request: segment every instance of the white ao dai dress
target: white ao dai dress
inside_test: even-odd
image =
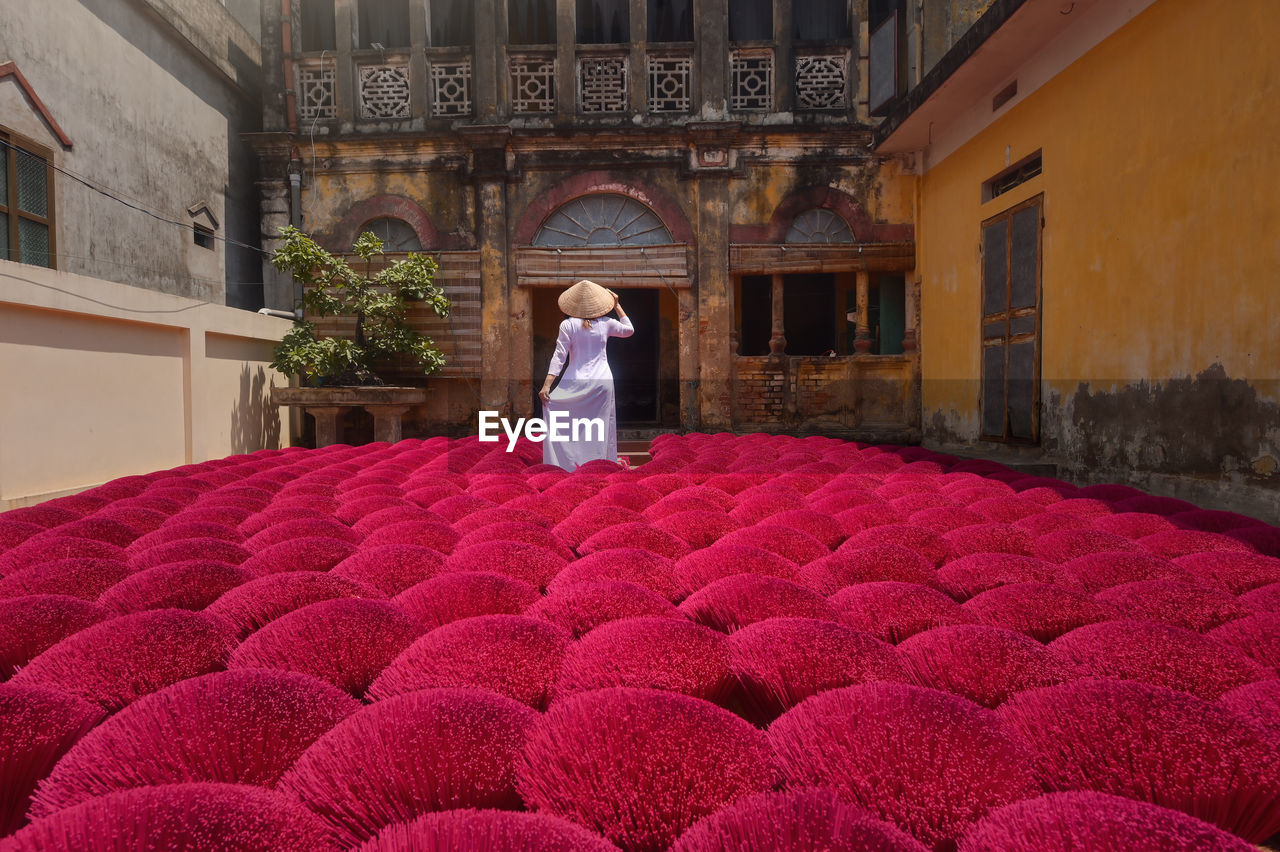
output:
[[[598,418],[605,424],[602,440],[597,430],[583,429],[579,434],[579,440],[554,441],[549,438],[543,441],[543,461],[571,471],[586,462],[597,459],[617,460],[617,425],[613,377],[605,354],[609,337],[630,337],[635,330],[629,319],[600,318],[592,321],[589,329],[581,318],[567,318],[560,324],[555,351],[547,373],[557,375],[568,361],[568,367],[544,408],[544,416],[549,423],[554,412],[565,412],[570,425],[570,439],[573,421]]]

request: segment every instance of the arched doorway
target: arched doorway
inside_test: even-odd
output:
[[[662,356],[677,351],[679,296],[662,270],[663,259],[647,249],[673,246],[672,234],[657,213],[639,200],[621,193],[601,192],[574,197],[550,213],[540,224],[531,242],[535,249],[554,249],[554,286],[538,286],[533,293],[534,388],[539,387],[553,350],[559,323],[563,317],[555,301],[563,287],[585,276],[619,292],[621,302],[636,329],[634,336],[610,342],[609,361],[614,378],[619,425],[645,427],[679,422],[679,368],[676,359]]]

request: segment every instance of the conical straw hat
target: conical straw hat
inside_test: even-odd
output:
[[[610,291],[590,280],[582,279],[567,289],[559,296],[558,304],[562,312],[571,317],[590,319],[598,318],[609,312],[614,307],[614,297]]]

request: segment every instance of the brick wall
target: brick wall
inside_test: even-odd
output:
[[[778,361],[765,357],[735,357],[736,381],[733,388],[734,424],[744,426],[771,425],[791,430],[876,428],[881,429],[910,429],[917,423],[909,401],[914,365],[910,356],[791,357]]]
[[[847,361],[840,359],[807,359],[795,359],[794,368],[797,412],[801,418],[841,415],[850,402],[849,395],[850,366]]]
[[[789,378],[785,370],[778,366],[770,366],[766,358],[740,357],[736,359],[737,380],[734,397],[734,421],[742,423],[761,423],[779,421],[785,417],[784,395],[793,389],[788,387]]]

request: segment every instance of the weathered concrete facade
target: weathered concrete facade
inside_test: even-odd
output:
[[[240,136],[261,126],[260,46],[218,0],[51,0],[7,3],[0,33],[0,60],[11,73],[0,74],[0,129],[51,162],[54,256],[41,265],[202,300],[255,308],[261,304],[261,255],[218,238],[226,238],[257,247],[259,218],[255,155]],[[194,242],[193,224],[210,230],[206,247]],[[179,224],[164,222],[110,198],[108,194]]]
[[[996,1],[964,56],[955,56],[881,129],[880,152],[914,153],[921,173],[918,210],[923,426],[927,444],[1051,462],[1077,482],[1124,481],[1160,493],[1280,522],[1280,292],[1274,176],[1280,173],[1275,139],[1280,128],[1277,112],[1259,106],[1279,97],[1280,60],[1261,33],[1280,33],[1280,8],[1266,0],[1246,0],[1226,10],[1204,0],[1158,0],[1135,3],[1077,2],[1068,16],[1059,3]],[[1022,211],[1028,215],[1028,300],[1010,306],[990,304],[987,274],[996,263],[995,285],[1003,287],[1005,224]],[[1035,353],[1020,378],[1011,359],[1006,376],[1027,388],[1029,436],[989,415],[1001,394],[988,395],[1005,346]],[[1189,119],[1186,103],[1204,106]]]
[[[919,436],[913,214],[915,178],[895,159],[871,155],[866,100],[866,3],[849,3],[827,40],[814,40],[788,0],[772,4],[766,37],[735,41],[724,0],[692,3],[692,37],[682,42],[649,40],[650,10],[643,0],[626,4],[631,37],[619,43],[581,43],[574,3],[555,4],[554,42],[516,45],[507,6],[481,3],[466,45],[437,45],[428,2],[408,0],[409,43],[370,47],[364,4],[336,0],[331,47],[321,47],[296,7],[273,0],[264,8],[265,132],[252,140],[263,161],[263,238],[291,220],[341,251],[370,223],[408,235],[420,249],[440,253],[441,279],[456,302],[449,322],[422,320],[450,359],[416,425],[473,430],[477,407],[531,415],[560,318],[553,296],[579,278],[589,277],[621,292],[624,308],[651,333],[647,343],[618,348],[619,397],[636,403],[619,414],[624,423],[668,428],[812,430],[904,439]],[[268,279],[269,298],[280,308],[294,304],[289,284]]]

